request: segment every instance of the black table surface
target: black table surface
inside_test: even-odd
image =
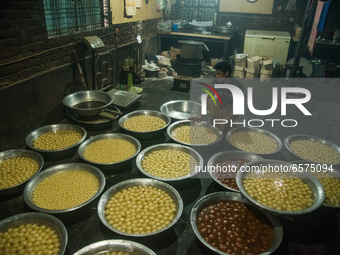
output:
[[[182,182],[170,183],[181,195],[184,205],[184,211],[177,223],[166,232],[151,237],[139,238],[131,238],[114,233],[108,229],[100,222],[97,212],[98,197],[87,209],[71,217],[61,218],[67,229],[69,239],[66,254],[72,254],[85,246],[98,241],[112,239],[123,239],[135,241],[146,245],[160,255],[181,254],[196,255],[215,254],[203,245],[195,236],[190,223],[190,212],[196,201],[208,194],[220,191],[226,191],[209,178],[193,178]],[[340,254],[339,240],[340,236],[340,222],[339,211],[322,207],[312,213],[296,217],[286,217],[278,216],[283,228],[283,239],[281,245],[273,254]],[[157,81],[145,82],[141,84],[143,88],[141,103],[137,109],[149,109],[158,110],[163,103],[174,99],[189,99],[189,92],[172,90],[173,83],[170,79],[162,82]],[[22,194],[6,198],[0,198],[0,220],[16,214],[33,211],[25,205]],[[135,178],[146,178],[137,169],[136,165],[133,161],[130,166],[116,172],[106,173],[106,185],[104,191],[113,185],[125,180]],[[172,142],[165,132],[153,140],[140,140],[143,149],[154,144]],[[55,161],[45,161],[44,169],[54,165],[70,162],[81,162],[79,157],[76,153],[71,157]],[[114,123],[111,129],[95,131],[88,131],[89,136],[107,132],[120,132],[118,124]],[[289,160],[288,152],[283,150],[276,159]],[[208,153],[204,152],[204,160],[206,163],[210,156],[218,152],[213,150]],[[217,150],[229,149],[224,143]],[[334,124],[339,123],[336,118]]]

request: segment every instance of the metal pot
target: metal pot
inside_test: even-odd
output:
[[[79,91],[71,94],[63,98],[63,103],[68,109],[70,114],[74,115],[83,116],[93,116],[97,115],[106,109],[113,102],[113,98],[107,93],[102,91],[94,90],[89,90],[85,91]]]
[[[204,46],[204,42],[195,41],[187,40],[179,40],[181,41],[177,41],[182,44],[181,47],[181,55],[180,53],[181,58],[188,59],[202,59],[202,51]]]
[[[235,27],[221,26],[216,26],[212,29],[217,33],[222,34],[232,34],[237,32],[238,28],[239,27]]]
[[[211,26],[197,25],[189,24],[189,29],[194,31],[199,32],[206,31],[211,29]]]

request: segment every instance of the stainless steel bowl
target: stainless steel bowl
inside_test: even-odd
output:
[[[138,178],[136,179],[132,179],[121,182],[113,186],[106,191],[101,197],[99,201],[97,209],[100,220],[108,229],[114,232],[125,236],[142,237],[154,235],[158,234],[170,228],[177,222],[181,215],[183,211],[183,203],[182,199],[177,190],[168,184],[161,181],[145,178]],[[111,197],[121,190],[136,186],[138,185],[151,186],[162,190],[168,193],[173,200],[176,206],[176,213],[175,217],[169,225],[164,228],[157,231],[145,234],[131,234],[123,232],[111,226],[107,221],[105,217],[105,207]]]
[[[229,201],[229,200],[241,202],[247,204],[252,205],[248,200],[242,197],[240,193],[228,192],[218,192],[207,195],[196,202],[191,211],[190,218],[190,222],[196,236],[202,243],[210,249],[218,254],[227,255],[229,254],[217,249],[204,240],[204,239],[199,232],[196,224],[197,218],[202,209],[207,206],[215,202],[220,201]],[[274,233],[275,237],[271,247],[265,252],[260,254],[264,255],[270,254],[276,250],[279,246],[282,240],[283,232],[281,224],[277,217],[273,215],[268,214],[260,210],[257,211],[269,219],[274,229]]]
[[[249,162],[253,162],[254,161],[263,159],[263,158],[255,154],[253,154],[248,152],[232,150],[230,151],[226,151],[220,152],[216,154],[210,158],[207,164],[208,168],[213,168],[218,164],[224,161],[230,160],[237,159],[249,160]],[[212,177],[215,182],[225,189],[230,190],[236,192],[241,192],[237,189],[236,189],[229,187],[224,184],[219,180],[218,172],[214,171],[209,171],[210,176]],[[230,172],[226,172],[226,173],[223,172],[221,176],[222,178],[230,176]],[[233,173],[231,173],[234,177],[236,179],[236,174],[237,172]]]
[[[30,224],[45,225],[49,227],[55,231],[60,241],[60,250],[58,255],[63,255],[66,249],[68,240],[68,236],[66,228],[63,223],[54,216],[42,213],[32,212],[24,213],[15,215],[4,219],[0,221],[0,232],[6,232],[10,228],[14,228],[18,227],[23,224]]]
[[[142,166],[142,162],[145,157],[152,152],[159,150],[168,149],[178,150],[187,153],[196,160],[197,164],[197,165],[201,170],[203,167],[203,159],[199,153],[191,148],[190,147],[172,143],[162,143],[164,144],[159,144],[148,147],[139,153],[136,159],[136,164],[139,170],[145,175],[151,178],[162,181],[179,181],[187,179],[196,174],[198,172],[194,170],[196,169],[191,169],[191,170],[190,174],[181,177],[173,178],[164,178],[156,176],[153,175],[146,171]]]
[[[160,107],[160,111],[165,114],[171,117],[174,121],[181,120],[187,120],[191,117],[200,115],[200,113],[201,105],[198,103],[193,101],[185,100],[173,100],[175,101],[170,101],[165,103]]]
[[[103,91],[95,90],[89,90],[85,91],[79,91],[66,96],[63,100],[63,103],[67,108],[70,114],[77,116],[93,116],[98,114],[105,110],[113,102],[113,98],[107,93]]]
[[[96,199],[100,195],[103,190],[105,186],[105,177],[101,171],[97,168],[93,166],[87,164],[77,163],[68,163],[64,164],[61,164],[53,166],[43,171],[34,178],[29,181],[26,186],[24,190],[23,197],[26,204],[31,208],[36,211],[44,213],[55,214],[55,215],[68,213],[73,212],[86,206]],[[97,179],[99,183],[99,186],[98,190],[94,196],[81,204],[71,208],[59,210],[52,210],[39,207],[33,203],[33,193],[36,186],[47,178],[54,174],[72,170],[79,170],[86,171],[94,175]]]
[[[0,162],[4,161],[4,160],[16,157],[25,157],[33,159],[38,162],[39,166],[37,170],[32,176],[25,180],[20,183],[19,183],[14,186],[3,189],[0,189],[0,196],[8,196],[19,193],[23,191],[26,183],[31,179],[35,177],[41,170],[42,169],[44,164],[44,160],[42,156],[38,153],[34,151],[21,149],[12,149],[14,150],[9,150],[1,152],[0,153]]]
[[[289,174],[295,178],[300,178],[303,183],[307,184],[312,191],[314,196],[314,202],[312,206],[303,210],[297,211],[290,211],[278,210],[265,205],[259,202],[253,198],[248,194],[244,188],[243,184],[244,178],[246,178],[249,173],[250,169],[254,170],[254,169],[258,170],[265,166],[269,169],[269,167],[277,167],[278,170],[284,167],[287,169],[293,169],[292,164],[284,161],[274,160],[256,160],[258,161],[251,162],[245,165],[243,170],[241,169],[237,174],[236,179],[237,185],[243,195],[253,203],[265,210],[272,213],[279,215],[283,215],[292,216],[305,214],[310,213],[314,211],[320,207],[323,203],[325,198],[325,193],[323,188],[320,182],[312,175],[306,172],[301,173],[296,171],[291,170]],[[263,173],[259,172],[251,172],[256,174],[256,178],[261,178]],[[281,171],[279,172],[285,174],[285,172]]]
[[[111,239],[113,240],[106,240],[93,243],[79,250],[72,255],[93,255],[109,251],[112,252],[125,252],[130,254],[147,255],[155,255],[157,254],[147,247],[139,243],[128,240],[115,239],[115,240]]]
[[[327,145],[331,147],[339,154],[340,154],[340,147],[337,145],[325,139],[314,136],[309,135],[297,134],[296,135],[292,135],[285,138],[284,141],[284,145],[289,152],[297,159],[307,160],[308,161],[312,161],[302,157],[291,150],[290,145],[293,141],[300,140],[306,140],[319,142],[323,144]],[[340,164],[340,160],[339,162],[335,162],[334,165],[338,165]],[[315,162],[318,163],[323,163],[321,162]]]
[[[339,183],[340,181],[340,171],[336,169],[332,166],[324,164],[320,164],[311,162],[311,161],[310,161],[299,160],[291,162],[299,169],[299,168],[304,170],[302,171],[306,171],[317,178],[323,187],[325,192],[325,200],[322,206],[330,208],[334,208],[339,209],[340,205],[336,206],[337,205],[331,205],[326,203],[327,196],[327,192],[325,188],[320,180],[324,178],[333,178],[338,179]],[[338,190],[337,188],[337,193],[340,194],[340,187]]]
[[[203,121],[199,122],[187,120],[181,120],[183,121],[178,121],[171,124],[167,129],[167,133],[170,138],[175,141],[181,144],[193,147],[201,147],[213,145],[217,143],[222,139],[223,135],[222,131],[221,131],[217,128],[210,125],[206,122]],[[207,144],[191,144],[180,141],[175,138],[174,138],[172,134],[175,129],[180,127],[182,126],[202,126],[207,128],[216,134],[217,138],[214,142]]]
[[[141,148],[141,145],[139,141],[135,138],[131,136],[125,134],[117,133],[108,133],[106,134],[102,134],[94,136],[86,140],[78,149],[78,153],[81,159],[90,164],[94,165],[102,170],[106,171],[114,170],[120,168],[129,164],[131,164],[132,160],[136,157],[139,152]],[[100,163],[91,161],[85,158],[84,153],[87,147],[94,142],[101,140],[105,140],[103,139],[123,139],[130,142],[135,145],[136,151],[132,156],[122,161],[114,163]],[[111,148],[114,150],[118,150],[123,148]]]
[[[241,150],[241,149],[233,145],[230,141],[230,137],[234,134],[241,131],[247,131],[258,132],[265,135],[269,136],[269,137],[274,139],[277,144],[277,149],[271,153],[263,154],[255,153],[253,154],[262,155],[271,155],[276,153],[280,151],[281,150],[283,145],[281,140],[274,134],[266,130],[258,128],[248,127],[237,127],[239,128],[234,128],[229,130],[226,135],[226,139],[230,146],[231,146],[234,148]]]
[[[154,138],[163,133],[163,131],[167,128],[171,121],[170,117],[167,115],[161,112],[152,110],[137,110],[139,111],[134,111],[127,114],[121,117],[118,121],[119,126],[124,130],[124,132],[129,134],[137,138],[138,139],[150,139]],[[129,119],[130,118],[137,116],[141,116],[141,115],[158,117],[164,120],[165,122],[165,126],[159,129],[153,131],[141,132],[130,130],[125,128],[124,125],[125,121]]]
[[[339,181],[340,177],[340,171],[334,168],[333,168],[332,172],[328,171],[327,174],[328,174],[332,177],[338,179],[339,182],[340,180]],[[324,202],[322,206],[329,208],[340,209],[340,205],[331,205]],[[325,200],[327,197],[327,193],[325,189]],[[340,190],[338,189],[337,191],[339,195],[340,191]],[[318,178],[315,174],[314,172],[315,177]],[[324,187],[322,184],[322,183],[320,184]]]
[[[52,160],[60,159],[68,157],[73,155],[76,151],[78,146],[86,139],[87,135],[87,133],[85,129],[79,126],[71,124],[53,124],[55,125],[51,125],[43,126],[31,132],[26,138],[26,145],[31,149],[41,154],[45,159]],[[80,133],[82,137],[78,142],[68,147],[60,149],[54,150],[45,150],[39,149],[34,147],[33,142],[40,136],[46,133],[58,131],[59,130],[73,130]]]

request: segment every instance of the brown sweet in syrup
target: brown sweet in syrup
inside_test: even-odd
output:
[[[230,200],[228,201],[218,201],[202,209],[197,218],[196,224],[199,232],[206,242],[218,249],[229,254],[259,254],[264,252],[270,248],[274,239],[274,230],[267,218],[256,211],[252,207],[240,202]]]
[[[217,180],[227,187],[237,190],[239,190],[239,189],[236,183],[236,175],[238,170],[244,165],[250,162],[252,160],[242,159],[236,159],[238,158],[234,159],[226,160],[216,165],[221,167],[221,168],[225,167],[227,169],[234,169],[237,171],[230,171],[226,173],[217,173],[216,178],[217,176]]]

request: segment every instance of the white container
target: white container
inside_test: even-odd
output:
[[[273,57],[275,61],[283,65],[286,63],[290,44],[291,37],[288,32],[280,31],[275,31],[253,30],[247,30],[245,36],[244,49],[244,53],[250,56]]]

